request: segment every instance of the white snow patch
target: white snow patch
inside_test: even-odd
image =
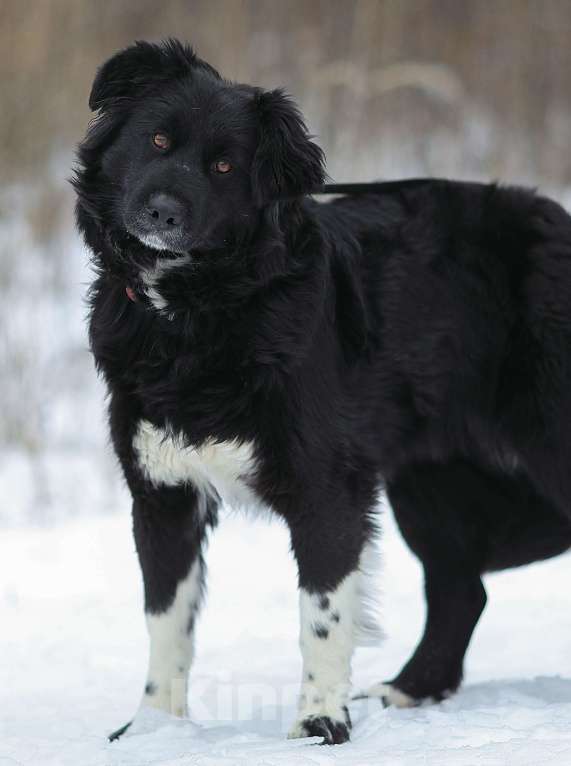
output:
[[[335,748],[312,747],[311,740],[285,740],[294,717],[301,663],[297,642],[298,625],[295,565],[288,551],[288,534],[284,527],[232,516],[222,520],[208,550],[209,596],[196,629],[197,655],[190,678],[190,721],[146,710],[134,731],[117,743],[107,744],[105,736],[130,718],[145,681],[147,646],[140,576],[132,542],[127,495],[122,495],[124,515],[104,516],[48,529],[29,528],[3,529],[0,538],[0,763],[15,766],[184,766],[308,766],[338,763],[348,766],[443,766],[505,766],[560,766],[571,762],[571,671],[569,667],[571,596],[565,585],[571,574],[570,556],[487,578],[490,600],[471,646],[465,684],[460,693],[438,705],[405,710],[383,709],[377,699],[349,703],[354,725],[351,743]],[[353,679],[356,690],[395,676],[419,638],[423,617],[421,570],[404,547],[387,512],[382,540],[385,642],[381,647],[359,649],[355,654]]]

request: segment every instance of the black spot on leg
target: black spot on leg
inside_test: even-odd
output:
[[[315,695],[313,698],[313,704],[317,705],[321,704],[323,700],[321,699],[323,698],[318,695]]]
[[[329,636],[329,631],[327,627],[323,625],[316,625],[313,630],[315,637],[326,640]]]
[[[193,632],[195,621],[195,615],[191,614],[188,620],[187,627],[187,634],[191,634]]]
[[[330,607],[330,602],[329,597],[328,597],[324,595],[320,597],[319,602],[319,608],[322,610],[326,610]]]
[[[331,621],[335,623],[339,623],[340,621],[340,616],[339,612],[336,611],[331,613]]]
[[[156,693],[157,689],[156,684],[153,682],[147,682],[145,686],[145,694],[149,696],[153,696]]]
[[[307,674],[307,680],[311,682],[315,681],[314,680],[314,676],[313,673],[309,672]]]

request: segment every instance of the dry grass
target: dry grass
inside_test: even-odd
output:
[[[101,4],[92,0],[44,0],[32,3],[2,0],[0,30],[0,173],[4,181],[37,176],[58,152],[66,152],[81,135],[88,117],[87,96],[96,66],[113,51],[136,38],[158,39],[172,34],[191,40],[201,54],[230,77],[269,85],[283,84],[296,94],[326,149],[333,175],[370,177],[398,170],[531,179],[557,186],[571,182],[571,92],[569,78],[571,67],[571,4],[566,0],[359,0],[175,0],[164,3],[147,0],[115,0]]]

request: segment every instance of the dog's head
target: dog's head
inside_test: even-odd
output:
[[[282,90],[268,91],[228,82],[184,44],[171,40],[156,45],[141,41],[111,57],[97,72],[88,104],[98,113],[78,151],[80,164],[75,184],[79,195],[78,218],[88,240],[104,235],[129,236],[154,251],[175,254],[223,247],[253,230],[261,210],[283,198],[294,198],[315,190],[324,180],[322,149],[311,141],[299,109]]]

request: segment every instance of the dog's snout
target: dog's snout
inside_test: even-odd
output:
[[[184,211],[183,205],[173,197],[164,193],[156,193],[150,197],[145,207],[149,221],[155,228],[163,230],[170,230],[181,226],[183,221]]]

